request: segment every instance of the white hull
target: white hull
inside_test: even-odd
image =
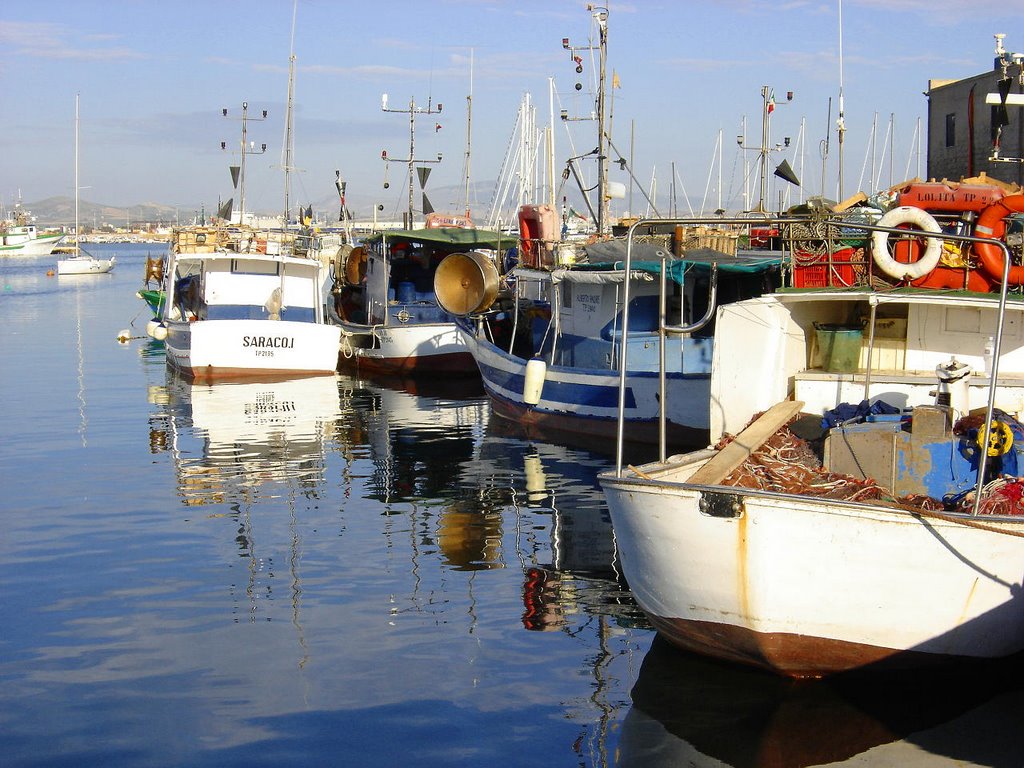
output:
[[[325,322],[323,301],[328,269],[319,259],[320,239],[281,231],[198,227],[175,230],[164,281],[166,296],[157,330],[164,337],[168,364],[194,378],[205,380],[250,377],[334,373],[337,367],[341,328]],[[302,255],[267,251],[293,250],[302,245]]]
[[[458,375],[476,374],[476,369],[465,342],[455,323],[414,323],[406,325],[367,326],[342,322],[341,366],[355,367],[364,372],[401,376],[429,373],[448,373]]]
[[[703,462],[679,463],[671,481],[658,481],[659,464],[640,468],[655,481],[602,475],[624,573],[639,604],[671,641],[693,650],[795,676],[814,676],[886,662],[909,666],[946,658],[999,658],[1024,650],[1024,538],[1010,534],[1024,534],[1024,519],[982,519],[994,531],[915,515],[883,506],[862,505],[787,495],[744,492],[739,488],[686,486],[680,482]]]
[[[299,374],[334,373],[337,368],[340,329],[335,326],[297,322],[261,320],[209,320],[196,322],[166,321],[167,335],[165,342],[168,363],[191,377],[205,379],[238,377],[265,374]]]
[[[57,275],[81,275],[110,273],[114,268],[116,263],[115,256],[108,259],[99,259],[89,256],[76,256],[63,259],[59,259],[57,265]]]
[[[871,501],[856,503],[803,494],[795,471],[760,487],[787,488],[786,494],[735,486],[728,476],[744,455],[733,449],[737,464],[717,453],[718,467],[692,485],[688,479],[713,453],[708,451],[602,475],[624,572],[638,601],[664,635],[681,647],[795,676],[816,676],[877,665],[914,666],[951,658],[998,659],[1024,650],[1024,516],[917,513]],[[728,448],[759,447],[771,432],[742,432],[754,415],[788,399],[800,402],[794,407],[816,419],[843,402],[852,407],[866,397],[900,409],[914,408],[912,423],[877,421],[831,430],[823,445],[824,468],[883,485],[893,497],[918,495],[955,503],[977,483],[977,465],[971,463],[968,413],[985,404],[990,380],[983,357],[986,340],[998,332],[998,296],[851,292],[771,295],[719,307],[711,391],[711,440],[726,432],[740,437]],[[1024,455],[1019,419],[1024,401],[1024,305],[1014,300],[1005,310],[995,403],[1005,421],[1018,425],[998,471],[1009,476],[1024,474],[1016,458]],[[860,323],[842,366],[823,358],[821,326]],[[954,358],[968,373],[949,389],[947,406],[935,406],[939,368]],[[875,332],[869,371],[865,357],[872,328]],[[775,456],[791,471],[785,452]]]
[[[43,235],[19,242],[0,244],[0,256],[25,257],[34,257],[50,255],[58,244],[64,239],[64,235]]]

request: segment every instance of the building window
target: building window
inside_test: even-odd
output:
[[[955,114],[946,114],[945,123],[945,147],[951,147],[955,146]]]

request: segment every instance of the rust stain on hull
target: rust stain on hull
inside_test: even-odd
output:
[[[902,668],[916,668],[951,661],[951,657],[930,653],[907,651],[789,633],[762,633],[726,624],[661,617],[649,615],[652,624],[668,641],[685,650],[770,671],[792,678],[818,678],[833,674],[871,667]]]

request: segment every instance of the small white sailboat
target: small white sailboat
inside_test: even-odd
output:
[[[57,265],[57,275],[79,275],[108,273],[114,268],[116,261],[115,257],[101,259],[83,251],[79,244],[79,104],[79,98],[76,94],[75,107],[75,231],[71,254],[66,258],[59,259]]]

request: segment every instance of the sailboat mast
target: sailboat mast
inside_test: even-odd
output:
[[[75,228],[74,249],[77,254],[79,243],[79,94],[76,94],[75,103],[75,129],[74,152],[74,164],[75,170],[74,174],[75,196]]]

